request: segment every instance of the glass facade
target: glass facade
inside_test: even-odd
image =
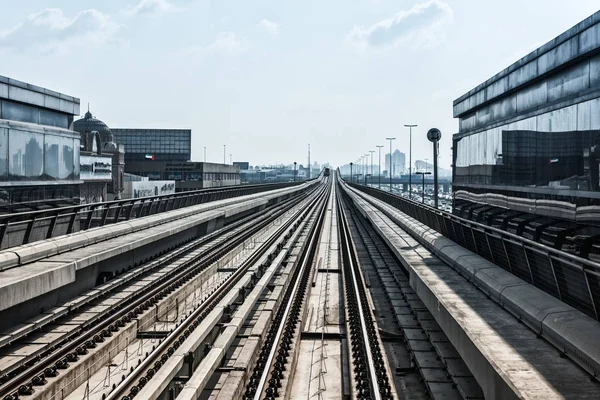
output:
[[[533,117],[454,139],[455,159],[454,184],[522,186],[533,188],[564,189],[568,190],[599,191],[600,137],[600,99],[593,99]]]
[[[115,128],[111,130],[117,143],[125,145],[125,155],[126,159],[143,159],[146,154],[152,154],[159,160],[177,160],[186,161],[191,159],[191,130],[187,129],[123,129]]]
[[[12,128],[0,128],[0,182],[22,182],[45,181],[77,181],[79,177],[79,139],[69,134],[62,135],[58,133]]]

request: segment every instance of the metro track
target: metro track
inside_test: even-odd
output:
[[[192,335],[205,338],[211,330],[215,328],[218,319],[211,318],[210,315],[225,297],[237,297],[239,290],[243,288],[245,292],[252,291],[257,283],[257,275],[262,275],[272,262],[283,250],[284,245],[293,237],[295,232],[303,226],[312,226],[313,231],[316,224],[305,222],[312,219],[311,216],[323,208],[323,199],[327,194],[327,189],[322,186],[318,193],[312,199],[311,204],[284,224],[280,226],[276,233],[261,245],[261,249],[239,266],[236,270],[219,289],[210,295],[208,299],[177,327],[175,331],[161,342],[157,349],[147,357],[137,369],[132,373],[108,395],[107,400],[142,398],[152,398],[164,390],[176,376],[180,366],[177,360],[179,352],[187,354],[195,352],[194,344],[185,341]],[[188,379],[193,380],[197,370],[201,375],[204,371],[201,366],[206,359],[209,364],[213,359],[208,353],[202,360],[192,360],[190,365],[198,367],[191,368]],[[227,301],[220,306],[227,308],[227,314],[235,319],[237,310],[232,310]],[[161,382],[153,383],[152,378],[157,374],[161,374]],[[236,285],[243,277],[250,278],[244,285]],[[194,338],[190,338],[192,342],[199,342]],[[201,377],[200,381],[204,381],[205,377]],[[246,309],[250,306],[244,303]]]
[[[129,324],[172,292],[201,272],[208,266],[221,259],[275,221],[292,208],[314,196],[316,188],[266,209],[258,216],[250,216],[233,223],[214,233],[193,241],[148,263],[120,276],[119,285],[111,281],[94,289],[101,294],[89,298],[95,302],[106,300],[125,286],[131,285],[172,263],[186,258],[186,255],[194,255],[155,281],[135,291],[131,295],[111,304],[105,311],[76,326],[71,325],[67,332],[54,339],[44,348],[9,365],[0,372],[0,398],[11,400],[34,394],[40,388],[44,386],[48,378],[54,378],[83,356],[89,353],[119,330]],[[78,309],[71,312],[67,318],[84,312],[91,304],[78,304]],[[10,349],[19,346],[18,342],[2,349],[3,354],[10,354]],[[59,319],[52,324],[61,324]]]

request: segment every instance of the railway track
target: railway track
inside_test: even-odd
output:
[[[347,331],[349,344],[349,360],[352,373],[350,377],[354,388],[354,397],[358,399],[393,399],[397,398],[390,378],[391,374],[388,365],[371,306],[361,269],[345,209],[342,203],[342,198],[338,197],[337,207],[339,219],[339,233],[341,245],[346,308]]]
[[[329,194],[319,204],[315,221],[307,235],[304,246],[296,263],[291,282],[288,286],[280,306],[274,317],[263,344],[244,392],[244,399],[274,399],[278,397],[286,398],[289,394],[290,384],[293,378],[298,347],[298,339],[304,315],[304,307],[310,279],[313,272],[314,258],[323,224]]]
[[[401,398],[459,399],[483,399],[483,392],[466,366],[444,333],[410,286],[408,274],[404,267],[399,263],[384,242],[345,196],[343,204],[359,260],[365,274],[379,326],[382,339],[391,366],[397,373],[393,376]]]
[[[118,285],[110,282],[96,289],[96,294],[86,299],[89,304],[76,304],[78,309],[62,319],[69,319],[68,328],[63,329],[43,346],[25,357],[15,357],[13,362],[1,356],[0,361],[2,366],[0,386],[0,398],[10,400],[33,395],[45,386],[48,380],[63,375],[70,365],[75,363],[106,341],[117,332],[125,328],[158,303],[195,276],[201,273],[210,265],[226,257],[233,250],[242,246],[255,235],[281,217],[291,208],[306,203],[310,197],[315,195],[314,190],[267,209],[260,217],[247,217],[213,234],[191,242],[172,252],[162,256],[121,276]],[[104,312],[96,313],[91,317],[73,325],[77,313],[86,314],[90,307],[96,307],[103,301],[110,304]],[[14,343],[2,350],[4,355],[11,353],[21,343]],[[136,289],[125,296],[120,292],[123,288],[137,285]],[[60,320],[53,322],[53,329],[62,324]],[[146,284],[140,288],[138,283],[146,279]],[[116,302],[111,298],[114,294],[118,294]],[[154,277],[148,282],[148,277]],[[28,337],[24,341],[32,339]]]

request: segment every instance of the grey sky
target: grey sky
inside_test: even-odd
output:
[[[89,101],[94,114],[112,127],[172,127],[193,129],[193,159],[201,160],[206,145],[209,161],[222,161],[224,143],[234,159],[260,163],[306,161],[306,145],[311,142],[312,158],[342,165],[386,142],[385,136],[397,136],[396,146],[407,153],[408,143],[406,123],[420,124],[413,134],[413,159],[431,158],[425,131],[434,125],[443,131],[440,165],[447,168],[450,163],[450,137],[458,128],[452,116],[452,100],[599,9],[597,0],[507,0],[502,2],[475,0],[388,1],[384,0],[331,1],[313,0],[292,1],[112,0],[98,1],[0,0],[3,17],[0,24],[0,74],[80,97],[83,111]]]

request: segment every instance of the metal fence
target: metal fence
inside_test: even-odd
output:
[[[0,245],[3,249],[82,230],[160,213],[181,208],[214,201],[299,185],[304,182],[290,182],[237,186],[197,190],[157,196],[63,207],[44,210],[0,215]]]
[[[351,186],[388,204],[442,234],[453,241],[490,261],[529,283],[554,296],[599,321],[600,303],[600,264],[498,229],[458,217],[454,215],[396,195],[363,185],[349,184]]]

